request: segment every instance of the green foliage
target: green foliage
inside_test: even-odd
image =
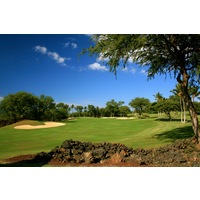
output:
[[[106,108],[105,108],[107,112],[108,114],[109,112],[110,117],[120,116],[120,106],[121,106],[125,103],[122,101],[116,102],[113,98],[112,100],[107,102],[106,104]]]
[[[63,119],[67,119],[68,118],[68,114],[70,107],[69,109],[69,105],[63,103],[59,103],[57,104],[56,105],[56,118],[55,116],[56,120],[54,121],[61,121]]]
[[[135,99],[131,100],[132,101],[128,104],[133,108],[134,108],[136,113],[138,113],[140,117],[142,116],[143,112],[147,112],[149,108],[150,104],[150,103],[149,99],[145,98],[136,97]]]
[[[95,117],[96,115],[96,111],[95,106],[91,105],[88,105],[88,113],[89,117]]]
[[[171,112],[174,111],[179,111],[180,109],[179,102],[178,102],[172,98],[173,99],[166,99],[157,103],[155,106],[156,108],[159,112],[163,112],[168,116],[169,120],[172,120]]]
[[[68,110],[69,106],[65,104],[61,103],[56,105],[53,98],[49,96],[42,95],[38,97],[30,93],[24,92],[17,92],[17,93],[6,96],[0,103],[0,120],[3,120],[0,124],[4,125],[9,124],[26,119],[34,120],[55,121],[59,121],[68,117]]]
[[[90,55],[95,54],[99,55],[103,58],[109,58],[107,63],[111,68],[109,70],[116,73],[117,68],[122,62],[125,66],[129,59],[131,59],[135,62],[142,66],[147,64],[149,67],[148,74],[149,78],[154,77],[155,74],[166,74],[172,72],[174,72],[175,77],[178,73],[179,75],[181,65],[184,63],[188,70],[193,70],[194,73],[191,72],[191,76],[196,77],[200,77],[198,72],[200,67],[199,63],[200,61],[200,53],[199,49],[200,45],[200,35],[177,35],[173,34],[169,35],[165,34],[127,34],[103,34],[99,35],[93,35],[93,40],[95,43],[95,45],[83,50],[83,53],[88,52]]]
[[[200,113],[200,102],[194,102],[194,105],[196,110],[199,115]]]
[[[159,93],[157,93],[154,95],[152,96],[154,96],[156,101],[159,102],[163,100],[164,99],[163,95],[158,92]]]
[[[1,110],[1,114],[6,118],[14,122],[25,119],[34,119],[35,117],[36,112],[37,108],[37,97],[32,95],[31,93],[22,92],[18,92],[15,94],[11,94],[7,96],[1,101],[1,106],[0,104]]]
[[[189,93],[191,96],[193,103],[196,96],[197,98],[200,94],[200,89],[198,85],[194,85],[190,84],[189,87]]]
[[[40,120],[49,120],[47,121],[53,120],[55,113],[55,105],[54,100],[53,98],[49,96],[41,95],[38,100],[37,115],[37,119]]]
[[[77,108],[76,109],[80,117],[82,114],[83,110],[83,106],[79,105],[75,107]]]
[[[127,106],[120,106],[119,109],[120,115],[124,117],[126,117],[129,113],[130,115],[131,111],[129,107]]]

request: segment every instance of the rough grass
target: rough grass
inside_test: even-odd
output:
[[[191,137],[193,136],[190,123],[182,124],[178,121],[170,121],[155,120],[157,119],[152,117],[147,119],[120,120],[112,119],[79,118],[81,119],[67,121],[65,126],[46,129],[24,130],[13,129],[16,124],[1,128],[0,129],[0,159],[7,158],[18,155],[37,153],[43,151],[49,151],[56,146],[60,146],[64,140],[70,139],[82,141],[122,143],[129,147],[136,148],[146,148],[157,147],[171,143],[175,140]],[[23,121],[21,125],[23,124],[38,125],[43,122],[27,121]]]

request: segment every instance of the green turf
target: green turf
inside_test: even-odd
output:
[[[65,126],[62,126],[53,128],[29,130],[20,130],[14,129],[12,125],[6,127],[0,128],[0,159],[6,158],[18,155],[35,153],[43,151],[49,151],[56,146],[60,146],[64,140],[70,139],[82,141],[122,143],[129,147],[138,148],[147,148],[156,147],[168,144],[177,139],[192,137],[193,135],[190,123],[182,124],[178,121],[160,121],[155,118],[126,120],[108,119],[86,118],[80,118],[73,121],[67,121]]]

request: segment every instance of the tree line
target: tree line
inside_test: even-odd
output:
[[[100,108],[93,105],[84,106],[80,105],[69,105],[62,102],[56,104],[54,100],[51,96],[41,95],[39,97],[34,95],[31,93],[21,91],[14,94],[10,94],[3,98],[3,99],[0,103],[0,117],[1,123],[11,124],[25,119],[44,121],[60,121],[66,119],[70,117],[101,117],[108,116],[106,117],[117,116],[126,116],[131,112],[129,107],[124,105],[124,101],[117,102],[113,100],[107,102],[105,108]]]
[[[146,98],[142,97],[137,97],[131,100],[128,105],[124,105],[124,101],[116,101],[113,99],[107,102],[105,107],[101,108],[97,106],[91,105],[86,106],[78,105],[69,105],[61,102],[56,104],[54,100],[51,96],[40,95],[39,97],[27,92],[18,92],[14,94],[10,94],[3,99],[0,103],[0,114],[1,126],[17,122],[26,119],[44,121],[61,121],[66,119],[70,117],[125,117],[133,115],[136,115],[140,118],[146,117],[145,113],[158,113],[158,117],[161,117],[161,113],[163,113],[172,121],[172,112],[181,112],[181,122],[182,118],[183,105],[179,98],[180,98],[177,87],[172,91],[173,95],[168,98],[164,98],[159,92],[154,95],[155,99],[155,102],[150,102],[150,100]],[[194,101],[194,105],[198,113],[200,114],[200,103]],[[186,108],[183,109],[186,111]],[[191,93],[191,95],[195,95]]]
[[[129,107],[125,105],[123,101],[120,101],[118,102],[113,99],[110,101],[106,102],[106,107],[101,108],[97,106],[92,105],[84,106],[74,106],[75,113],[74,111],[71,115],[71,116],[82,117],[113,117],[126,116],[131,113],[131,111]]]
[[[36,96],[31,93],[25,92],[18,92],[14,94],[10,94],[3,98],[3,99],[0,103],[0,114],[1,124],[9,124],[17,122],[26,119],[34,120],[49,121],[60,121],[68,117],[69,106],[67,104],[61,103],[55,103],[54,99],[52,97],[44,95],[40,95],[39,97]]]

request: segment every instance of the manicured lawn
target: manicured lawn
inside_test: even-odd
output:
[[[0,128],[0,159],[6,158],[18,155],[37,153],[43,151],[47,152],[57,146],[60,146],[64,140],[70,139],[82,141],[98,142],[102,142],[123,143],[129,147],[138,148],[148,148],[161,146],[172,142],[177,139],[192,137],[193,135],[190,123],[182,124],[178,121],[160,121],[155,118],[126,120],[112,119],[79,118],[79,119],[72,121],[67,121],[65,126],[62,126],[53,128],[29,130],[20,130],[14,129],[12,125],[6,127]]]

